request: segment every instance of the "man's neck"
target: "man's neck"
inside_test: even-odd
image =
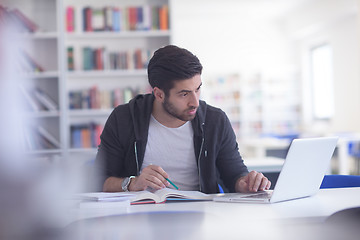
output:
[[[177,118],[176,118],[165,111],[160,102],[158,102],[155,100],[153,104],[153,107],[152,114],[157,121],[163,125],[170,128],[177,128],[185,124],[188,121],[183,121]]]

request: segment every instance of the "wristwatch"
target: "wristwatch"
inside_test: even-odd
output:
[[[132,178],[135,178],[135,176],[131,176],[129,177],[125,177],[122,182],[121,186],[123,191],[126,192],[130,191],[129,190],[128,188],[130,184]]]

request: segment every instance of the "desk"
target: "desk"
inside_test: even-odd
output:
[[[360,188],[345,188],[343,189],[321,189],[317,195],[313,197],[272,204],[251,204],[214,202],[210,201],[202,202],[175,202],[160,204],[134,205],[106,212],[101,210],[96,212],[87,211],[82,213],[78,212],[76,218],[86,218],[98,216],[108,216],[98,218],[88,219],[73,223],[69,226],[70,232],[77,239],[104,239],[187,239],[205,240],[210,239],[311,239],[328,239],[329,235],[324,235],[323,221],[332,214],[342,209],[360,206]],[[326,228],[326,232],[331,232],[335,228]]]

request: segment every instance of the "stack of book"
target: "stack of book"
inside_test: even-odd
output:
[[[107,51],[107,49],[103,47],[99,48],[85,47],[82,49],[83,57],[83,70],[103,70],[107,69],[112,70],[125,70],[142,69],[146,69],[149,61],[153,53],[153,50],[143,49],[139,49],[123,51]],[[73,49],[74,48],[70,47],[67,49],[68,53],[68,70],[74,70],[74,60]]]
[[[82,9],[82,15],[83,23],[82,30],[87,32],[98,31],[128,31],[151,30],[168,30],[169,26],[168,5],[156,6],[152,6],[146,5],[144,6],[122,7],[124,8],[113,6],[98,8],[88,6]],[[75,29],[75,11],[73,6],[68,6],[66,10],[66,30],[72,33]]]
[[[72,109],[111,109],[121,104],[129,102],[136,94],[140,93],[139,89],[123,88],[119,88],[112,90],[99,90],[97,86],[94,86],[89,89],[77,91],[69,91],[69,108]]]
[[[102,132],[103,128],[103,125],[94,123],[90,123],[88,124],[80,124],[71,126],[71,147],[74,148],[93,148],[97,147],[100,143],[100,136]]]

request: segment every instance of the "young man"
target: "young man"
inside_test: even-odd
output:
[[[199,100],[202,83],[201,77],[202,66],[197,57],[187,50],[170,45],[159,49],[155,52],[148,65],[148,80],[153,89],[153,94],[138,95],[127,104],[116,107],[109,117],[103,131],[97,157],[97,162],[102,165],[104,176],[103,191],[140,191],[148,188],[159,189],[170,186],[167,177],[182,190],[197,190],[207,193],[215,193],[219,191],[218,183],[219,177],[230,192],[253,192],[270,188],[270,181],[260,173],[253,171],[249,173],[239,153],[235,135],[226,114],[219,109],[208,105],[203,101]]]

